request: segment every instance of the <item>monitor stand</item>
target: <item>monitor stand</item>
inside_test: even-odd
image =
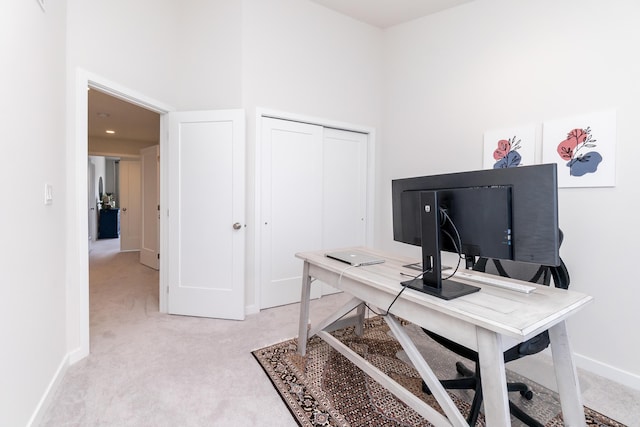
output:
[[[421,213],[421,227],[422,265],[424,269],[421,277],[401,283],[402,285],[443,299],[448,300],[479,291],[481,288],[450,280],[442,280],[442,269],[440,249],[440,230],[441,226],[439,196],[437,191],[424,191],[420,193]]]
[[[435,287],[429,284],[425,284],[421,278],[417,278],[409,281],[400,282],[404,286],[431,295],[435,296],[442,299],[449,300],[479,291],[480,287],[473,286],[458,282],[449,280],[442,281],[440,288]]]

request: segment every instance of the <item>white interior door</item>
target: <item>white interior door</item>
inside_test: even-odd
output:
[[[244,204],[245,192],[244,179],[245,151],[244,112],[240,110],[181,112],[169,114],[168,217],[168,238],[169,258],[168,313],[175,314],[244,320],[244,287],[245,217]]]
[[[140,160],[121,160],[119,163],[119,180],[118,205],[120,209],[120,247],[121,251],[136,251],[140,249],[141,227],[141,185]]]
[[[157,270],[159,267],[159,253],[158,249],[159,241],[159,217],[160,213],[159,170],[159,145],[157,145],[140,150],[141,165],[142,191],[141,216],[142,220],[140,246],[140,263]]]
[[[307,124],[267,118],[262,118],[261,217],[262,222],[261,239],[261,282],[260,303],[261,309],[300,301],[302,262],[293,255],[298,252],[322,248],[322,231],[319,226],[322,216],[322,127]],[[320,298],[320,285],[313,283],[311,290],[311,298]]]
[[[323,205],[322,232],[323,230],[322,248],[339,248],[366,245],[367,213],[367,175],[368,135],[363,133],[325,128],[323,134]],[[322,282],[322,295],[334,293],[338,290]]]

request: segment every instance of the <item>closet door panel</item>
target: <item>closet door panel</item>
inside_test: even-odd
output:
[[[261,185],[262,203],[261,216],[262,220],[261,277],[261,308],[272,307],[301,301],[302,262],[294,256],[296,252],[306,251],[322,247],[322,127],[318,126],[282,120],[264,118],[262,124],[263,128],[262,143],[262,176]],[[320,297],[320,285],[313,285],[312,298]]]
[[[323,217],[322,221],[323,241],[322,248],[336,248],[362,246],[366,245],[366,220],[367,174],[367,149],[368,135],[355,132],[325,128],[323,142]],[[336,292],[336,289],[322,283],[322,295]]]

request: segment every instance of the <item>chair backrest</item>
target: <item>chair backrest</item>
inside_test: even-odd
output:
[[[562,260],[559,266],[548,266],[501,260],[484,258],[480,258],[474,265],[473,270],[516,279],[548,286],[553,282],[556,288],[568,289],[570,282],[570,277],[566,266]]]
[[[548,267],[541,265],[524,263],[505,260],[501,260],[485,258],[480,258],[474,265],[473,270],[516,279],[549,286],[551,279],[551,275]]]
[[[561,259],[559,266],[552,266],[538,265],[519,262],[500,260],[484,258],[480,258],[474,265],[473,270],[480,271],[488,273],[549,286],[552,278],[556,288],[568,289],[570,282],[569,274],[566,266]],[[517,348],[517,353],[509,356],[512,360],[518,357],[537,353],[545,349],[550,343],[548,331],[544,331],[538,335],[520,344]],[[563,237],[563,232],[559,230],[560,243],[562,243]]]
[[[473,270],[516,279],[549,286],[552,278],[556,288],[568,289],[570,283],[570,279],[568,271],[562,259],[559,266],[551,266],[532,264],[506,260],[501,260],[485,258],[479,258],[473,266]],[[563,237],[563,232],[559,230],[560,245],[562,243]]]

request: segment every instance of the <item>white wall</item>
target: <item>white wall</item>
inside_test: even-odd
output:
[[[106,158],[101,156],[89,156],[89,166],[93,165],[94,171],[94,185],[93,189],[89,188],[88,197],[89,197],[88,204],[89,206],[93,206],[94,210],[89,212],[89,227],[90,239],[93,243],[98,237],[98,228],[100,204],[98,203],[101,201],[100,180],[102,180],[102,192],[103,196],[107,192],[106,187],[107,181]]]
[[[571,273],[571,288],[595,296],[595,302],[573,318],[570,324],[571,339],[580,365],[640,389],[640,366],[637,362],[640,346],[635,329],[640,322],[637,299],[640,295],[628,268],[633,268],[638,236],[636,217],[640,207],[639,173],[637,165],[640,149],[635,133],[640,110],[640,57],[635,55],[640,37],[640,4],[633,0],[597,1],[572,0],[554,1],[477,0],[465,5],[385,31],[385,96],[380,178],[377,238],[380,245],[388,249],[407,251],[402,245],[392,242],[390,182],[393,178],[482,168],[483,131],[516,125],[539,124],[546,120],[611,109],[617,109],[617,184],[615,188],[560,189],[560,224],[565,234],[561,254]]]
[[[0,426],[23,426],[28,423],[59,369],[66,354],[65,339],[65,259],[64,248],[66,239],[65,220],[65,70],[64,55],[65,33],[65,2],[47,2],[47,10],[44,14],[37,1],[5,0],[0,4],[0,48],[4,65],[0,70],[0,115],[2,119],[2,136],[0,140],[0,156],[3,160],[0,168],[1,220],[3,227],[0,249],[0,340],[1,344],[0,385]],[[53,185],[53,204],[44,205],[44,183]]]
[[[375,125],[379,122],[381,48],[382,32],[377,28],[358,22],[311,2],[304,0],[244,0],[243,23],[243,103],[246,108],[261,107],[350,122],[366,125]]]
[[[179,30],[176,24],[176,17],[181,4],[170,0],[141,0],[133,2],[125,0],[104,1],[94,0],[67,0],[68,8],[68,39],[67,62],[71,79],[79,67],[130,88],[148,96],[174,105],[177,97],[174,87],[171,83],[176,81],[177,65],[173,55],[177,52]]]
[[[106,158],[102,156],[89,156],[89,161],[93,163],[95,168],[95,187],[94,192],[96,201],[100,201],[99,186],[99,179],[102,178],[103,184],[103,194],[107,192],[106,187]]]
[[[68,61],[70,74],[78,67],[179,109],[239,108],[241,101],[240,81],[241,77],[241,19],[242,3],[222,0],[187,0],[178,2],[170,0],[140,0],[133,2],[125,0],[104,1],[94,0],[67,0],[69,12]]]
[[[242,52],[242,23],[243,2],[223,0],[189,0],[174,3],[179,6],[174,25],[178,28],[176,54],[170,58],[177,64],[177,77],[175,85],[170,85],[177,98],[176,107],[181,110],[241,108]]]

